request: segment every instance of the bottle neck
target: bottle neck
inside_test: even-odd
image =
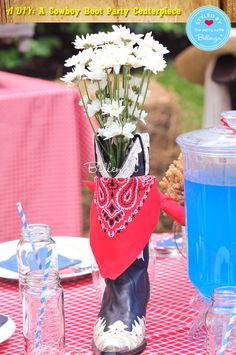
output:
[[[223,286],[225,287],[220,287],[214,290],[213,297],[213,302],[215,306],[219,306],[224,307],[224,306],[228,308],[235,308],[236,310],[236,287],[234,286]]]
[[[60,281],[59,274],[56,270],[50,270],[47,274],[42,270],[38,270],[31,272],[27,273],[26,278],[26,283],[25,281],[26,287],[27,287],[31,289],[36,293],[38,292],[42,292],[42,288],[48,287],[47,288],[47,289],[51,289],[55,288],[60,285]],[[45,277],[46,274],[49,276]]]
[[[45,224],[30,224],[27,229],[22,228],[21,233],[21,238],[25,241],[34,241],[32,242],[41,241],[48,241],[51,235],[51,231],[49,226]]]

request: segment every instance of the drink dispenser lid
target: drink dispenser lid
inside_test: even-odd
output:
[[[193,152],[210,155],[236,155],[236,111],[226,111],[221,114],[221,118],[218,125],[211,127],[197,130],[185,133],[177,137],[177,142],[181,147],[184,152],[186,151]]]

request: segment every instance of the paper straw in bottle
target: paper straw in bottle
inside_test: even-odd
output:
[[[30,240],[32,247],[35,258],[36,261],[39,269],[42,270],[42,265],[38,254],[36,249],[35,244],[30,232],[29,225],[26,218],[24,211],[20,202],[19,201],[16,205],[19,212],[20,217],[22,221],[23,227],[27,232],[27,234]]]
[[[45,263],[45,267],[43,271],[43,278],[41,290],[40,301],[40,308],[38,314],[38,318],[36,330],[35,335],[35,347],[36,351],[39,349],[40,345],[40,340],[42,332],[43,318],[43,317],[45,310],[45,306],[47,290],[47,285],[49,274],[49,272],[51,261],[52,248],[49,248],[47,257]]]
[[[236,320],[236,313],[234,310],[234,312],[231,316],[229,322],[227,326],[226,332],[223,340],[221,346],[220,351],[219,349],[218,355],[223,355],[225,351],[227,348],[229,341],[230,336]]]
[[[47,283],[49,275],[49,271],[51,262],[52,248],[48,248],[47,256],[45,261],[44,270],[38,254],[36,249],[35,244],[30,232],[29,225],[26,218],[24,211],[20,202],[16,203],[23,225],[24,228],[27,232],[28,236],[30,239],[33,251],[39,270],[43,270],[43,279],[41,291],[40,302],[40,308],[38,314],[38,318],[36,330],[35,335],[35,347],[36,351],[38,351],[40,346],[40,339],[42,332],[43,319],[43,315],[45,310],[45,306],[47,287]]]

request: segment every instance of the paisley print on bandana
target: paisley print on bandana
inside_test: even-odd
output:
[[[104,232],[110,237],[114,237],[117,233],[121,233],[133,220],[142,208],[155,181],[155,177],[151,176],[140,176],[142,177],[120,178],[100,178],[96,177],[95,180],[96,187],[94,197],[94,204],[96,204],[98,219]]]

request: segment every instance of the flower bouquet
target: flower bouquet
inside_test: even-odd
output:
[[[121,26],[112,26],[114,31],[75,37],[74,46],[80,51],[67,60],[65,66],[74,68],[61,79],[68,84],[77,86],[80,93],[82,104],[94,133],[97,174],[93,183],[87,183],[94,193],[90,216],[90,243],[101,273],[105,280],[106,284],[101,307],[94,330],[93,349],[96,354],[137,354],[145,348],[145,326],[146,308],[150,293],[147,269],[148,263],[148,241],[158,220],[160,207],[163,201],[166,212],[172,212],[167,200],[158,192],[155,176],[149,176],[149,133],[140,134],[136,132],[140,122],[145,124],[146,112],[142,109],[146,98],[150,93],[148,89],[151,76],[163,70],[167,66],[163,55],[169,52],[164,46],[154,39],[150,32],[145,35],[132,33],[128,28]],[[141,76],[135,75],[141,71]]]
[[[95,139],[99,144],[105,159],[109,162],[112,175],[116,175],[127,156],[127,152],[132,144],[135,131],[139,122],[145,123],[145,119],[147,114],[142,108],[146,98],[150,93],[148,90],[151,75],[164,70],[166,63],[163,57],[168,51],[163,45],[153,39],[152,33],[149,33],[144,36],[130,32],[129,28],[113,25],[113,32],[93,34],[82,37],[77,36],[74,42],[75,48],[79,50],[78,54],[74,55],[66,61],[65,66],[74,68],[61,79],[68,84],[77,86],[81,96],[81,101],[94,133]],[[133,71],[139,70],[143,68],[142,77],[135,76]],[[83,91],[87,95],[82,95]]]

